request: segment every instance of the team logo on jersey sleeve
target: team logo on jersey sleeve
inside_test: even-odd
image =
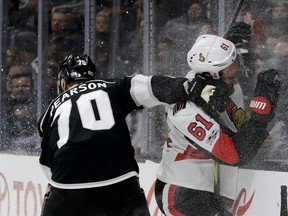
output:
[[[233,113],[233,121],[237,129],[240,129],[244,124],[247,120],[247,116],[245,110],[240,107],[241,108],[233,107],[232,111]]]
[[[244,124],[247,120],[247,115],[245,110],[241,107],[239,107],[231,100],[228,106],[227,111],[228,116],[229,114],[230,119],[234,124],[237,129],[239,130]]]

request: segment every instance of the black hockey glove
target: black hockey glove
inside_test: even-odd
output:
[[[235,22],[228,30],[225,36],[223,37],[228,40],[229,40],[235,44],[235,45],[240,44],[241,44],[245,41],[249,42],[251,38],[251,32],[252,34],[251,28],[252,27],[244,22]]]
[[[191,88],[189,89],[194,89],[194,92],[190,90],[190,92],[189,99],[193,102],[198,106],[202,108],[206,113],[217,121],[219,117],[219,113],[225,111],[228,105],[229,99],[229,88],[227,84],[221,80],[217,80],[209,78],[206,78],[200,75],[196,74],[195,78],[194,79],[191,83]],[[198,88],[196,92],[195,88]],[[194,93],[197,92],[196,94]]]
[[[188,92],[188,100],[189,100],[195,103],[197,98],[201,97],[201,95],[202,91],[207,84],[209,82],[207,81],[212,79],[207,77],[206,77],[199,74],[196,74],[194,78],[190,83],[189,81]]]
[[[278,76],[278,72],[274,69],[269,69],[258,74],[258,77],[256,85],[254,92],[254,97],[253,97],[249,106],[252,112],[251,113],[251,118],[259,122],[264,123],[269,123],[273,118],[275,114],[275,109],[278,101],[279,93],[281,85]]]
[[[220,113],[225,111],[228,105],[230,97],[228,85],[223,81],[219,79],[220,80],[215,80],[211,81],[211,85],[214,85],[215,87],[215,88],[212,95],[211,94],[210,99],[208,102],[209,105],[216,111]]]

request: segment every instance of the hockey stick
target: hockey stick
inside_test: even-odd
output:
[[[216,198],[218,209],[218,211],[215,216],[220,216],[221,209],[222,209],[221,205],[220,194],[220,167],[218,161],[215,160],[214,163],[214,194]]]
[[[221,205],[220,187],[220,166],[219,164],[215,159],[214,164],[214,194],[218,207],[218,211],[215,216],[220,216],[222,212],[223,207]],[[238,1],[233,14],[229,28],[236,22],[237,18],[238,17],[241,10],[242,6],[244,2],[244,0],[238,0]]]
[[[230,25],[230,27],[235,23],[238,16],[241,10],[242,6],[244,2],[244,0],[239,0],[237,3],[236,7],[234,11]]]

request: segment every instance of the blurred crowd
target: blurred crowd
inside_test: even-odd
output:
[[[36,98],[37,92],[37,76],[38,0],[12,0],[7,3],[8,11],[7,20],[7,48],[4,62],[5,66],[1,78],[1,143],[0,147],[2,151],[25,152],[39,152],[39,142],[37,134]],[[266,68],[274,67],[280,71],[281,80],[284,80],[278,109],[275,120],[271,125],[271,135],[265,144],[258,158],[286,160],[288,135],[287,128],[288,122],[287,97],[288,81],[286,69],[288,54],[288,1],[282,0],[251,0],[244,4],[237,19],[238,22],[246,22],[248,14],[252,31],[251,39],[247,41],[240,41],[236,45],[243,58],[243,72],[240,78],[240,84],[248,104],[253,91],[257,74]],[[95,55],[93,60],[97,67],[98,76],[104,79],[109,79],[143,72],[143,64],[144,0],[102,0],[96,1],[95,16]],[[213,0],[181,0],[181,4],[177,1],[170,0],[154,1],[153,25],[155,45],[153,49],[153,70],[150,74],[168,74],[174,76],[185,76],[189,70],[186,60],[186,55],[198,35],[207,33],[218,34],[218,10]],[[49,0],[48,18],[47,71],[42,72],[44,89],[44,103],[48,105],[57,95],[57,73],[61,62],[67,54],[82,54],[84,50],[84,1],[76,0]],[[164,110],[157,108],[152,112],[155,129],[151,145],[152,151],[156,157],[161,155],[161,150],[167,131],[164,119]],[[144,114],[138,111],[127,118],[130,126],[132,139],[137,154],[143,154],[148,153],[141,144],[141,129],[138,124]],[[227,1],[227,13],[234,10],[237,1]],[[226,25],[229,27],[229,19]]]

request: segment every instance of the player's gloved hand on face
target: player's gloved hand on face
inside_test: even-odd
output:
[[[206,86],[203,89],[201,93],[201,97],[196,99],[196,104],[203,106],[204,102],[210,106],[210,108],[217,112],[224,112],[226,109],[230,100],[229,89],[228,85],[223,81],[221,80],[211,79],[206,82]]]
[[[209,81],[210,85],[214,85],[215,87],[212,93],[212,95],[210,95],[208,103],[214,110],[220,113],[225,111],[228,105],[230,98],[229,88],[227,84],[223,81],[219,79],[217,80],[214,79],[214,80]],[[202,98],[203,98],[204,94],[201,94]],[[205,87],[202,92],[203,93],[204,93]]]
[[[208,115],[218,120],[219,114],[217,113],[225,111],[228,105],[229,101],[229,88],[227,84],[223,81],[205,77],[199,74],[196,74],[194,79],[191,81],[189,90],[190,88],[189,100],[193,102],[198,106],[202,108]]]
[[[193,80],[189,82],[188,91],[188,100],[189,100],[195,103],[197,98],[201,97],[201,94],[204,88],[207,84],[210,79],[212,78],[203,76],[200,74],[196,74]]]
[[[237,48],[237,44],[240,44],[244,42],[245,41],[249,42],[251,38],[252,30],[251,31],[251,26],[247,24],[244,22],[235,22],[228,30],[225,36],[223,37],[228,40],[229,40],[235,44]]]
[[[275,114],[275,110],[278,101],[281,84],[279,80],[278,73],[275,69],[269,69],[258,74],[258,76],[256,86],[254,92],[254,96],[251,101],[249,107],[251,110],[251,118],[257,121],[262,123],[266,123],[270,122],[273,118]]]

